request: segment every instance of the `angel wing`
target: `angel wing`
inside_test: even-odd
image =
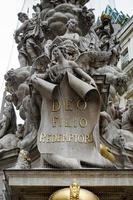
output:
[[[112,52],[100,51],[93,51],[95,50],[91,51],[93,50],[86,52],[79,55],[79,57],[75,61],[79,66],[80,67],[86,70],[90,68],[89,67],[95,68],[96,69],[102,67],[107,63],[109,62],[112,54]]]
[[[46,69],[48,68],[48,64],[51,62],[49,58],[46,54],[42,54],[41,56],[37,57],[33,64],[33,69],[34,69],[38,71],[38,73],[45,73]]]

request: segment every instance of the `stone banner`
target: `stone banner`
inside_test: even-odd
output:
[[[86,161],[92,157],[94,158],[98,152],[96,148],[96,141],[99,136],[99,132],[96,132],[94,137],[93,131],[96,125],[97,121],[99,117],[100,109],[100,98],[97,89],[86,83],[80,80],[74,76],[70,74],[66,75],[59,87],[55,88],[55,87],[52,83],[50,88],[48,85],[51,91],[55,93],[50,97],[48,94],[48,90],[40,87],[40,92],[42,96],[42,103],[41,122],[40,127],[38,133],[38,143],[37,141],[39,151],[43,154],[45,153],[49,153],[61,155],[67,157],[76,158],[81,160],[81,159]],[[47,87],[45,81],[38,78],[38,84],[40,80],[40,86],[42,86],[42,81],[44,81],[43,86]],[[80,91],[80,97],[78,94]]]

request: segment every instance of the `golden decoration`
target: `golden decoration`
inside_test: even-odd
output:
[[[61,189],[57,191],[50,196],[49,200],[99,200],[99,199],[96,195],[89,191],[85,189],[80,188],[80,184],[79,186],[76,182],[73,182],[70,186],[70,188],[67,188]]]
[[[111,16],[107,14],[103,13],[101,16],[101,21],[107,20],[105,19],[111,20]]]
[[[20,149],[19,156],[20,158],[24,160],[31,161],[31,160],[29,156],[29,152],[22,149],[21,151]]]
[[[71,184],[70,187],[70,200],[79,200],[79,198],[80,186],[75,182]]]
[[[116,158],[115,157],[110,151],[108,147],[102,144],[100,144],[100,154],[107,159],[114,163],[116,162]]]

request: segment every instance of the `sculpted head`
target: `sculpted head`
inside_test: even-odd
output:
[[[105,13],[104,12],[101,16],[101,19],[102,23],[104,26],[108,25],[111,20],[111,16]]]
[[[22,124],[18,124],[17,127],[16,136],[20,139],[24,138],[23,137],[24,129],[24,125]]]
[[[68,30],[71,32],[75,32],[78,25],[78,24],[77,20],[73,19],[69,19],[71,20],[68,20],[67,25],[66,25]]]
[[[18,14],[18,20],[22,23],[26,20],[28,20],[28,17],[26,13],[21,12],[19,13]]]
[[[12,81],[15,77],[15,72],[13,68],[7,72],[4,77],[6,81]]]
[[[57,62],[63,55],[60,48],[59,47],[55,47],[52,52],[52,55]]]
[[[88,27],[89,28],[92,26],[95,21],[95,16],[93,10],[95,9],[88,9],[85,5],[82,9],[82,16],[86,19]]]
[[[115,81],[115,83],[116,89],[119,95],[123,95],[126,90],[127,90],[127,86],[128,78],[126,74],[121,74],[123,75],[118,76]]]
[[[12,102],[13,100],[13,99],[12,95],[8,94],[7,96],[6,94],[5,100],[9,102]]]

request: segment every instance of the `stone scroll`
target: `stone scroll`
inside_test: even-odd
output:
[[[77,78],[73,75],[68,73],[60,84],[61,85],[57,87],[51,83],[51,86],[49,88],[49,93],[51,93],[51,99],[49,94],[46,98],[46,93],[48,93],[48,89],[43,87],[43,90],[40,86],[40,91],[42,96],[42,113],[40,127],[38,133],[38,140],[37,142],[40,153],[53,153],[67,157],[75,158],[82,160],[90,160],[90,157],[94,155],[97,151],[95,143],[95,137],[93,137],[93,131],[96,125],[97,121],[99,117],[100,107],[100,98],[97,89],[90,85]],[[38,84],[42,85],[42,80],[38,78]],[[97,132],[97,139],[99,134],[98,132]],[[52,91],[54,92],[52,95]]]

